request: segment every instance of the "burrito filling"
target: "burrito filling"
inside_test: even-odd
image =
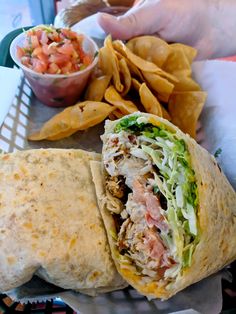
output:
[[[106,181],[107,190],[125,205],[120,213],[114,213],[117,225],[117,234],[113,234],[121,262],[121,267],[135,268],[135,273],[141,276],[144,282],[157,280],[165,285],[173,281],[182,270],[190,266],[193,253],[198,240],[197,208],[198,204],[197,189],[194,172],[190,164],[190,156],[184,141],[178,138],[174,131],[168,129],[163,124],[152,121],[148,118],[137,115],[121,119],[118,123],[104,146],[104,163],[107,174]]]

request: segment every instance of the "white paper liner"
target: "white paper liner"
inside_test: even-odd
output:
[[[213,154],[220,148],[222,151],[217,159],[220,166],[235,189],[236,189],[236,63],[227,61],[207,61],[205,62],[195,62],[193,65],[193,71],[195,79],[199,82],[203,89],[207,91],[208,93],[207,101],[200,118],[202,129],[204,133],[203,140],[201,144]]]

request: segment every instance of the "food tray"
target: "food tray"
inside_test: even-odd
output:
[[[69,305],[85,314],[128,314],[135,313],[139,314],[164,313],[170,313],[182,310],[189,310],[185,313],[197,313],[193,309],[203,313],[216,313],[221,303],[215,302],[215,298],[221,294],[221,280],[219,274],[204,280],[190,287],[179,293],[168,301],[155,300],[149,301],[144,297],[138,294],[134,289],[130,288],[101,295],[94,298],[76,293],[72,292],[66,292],[61,294],[61,288],[58,293],[54,291],[50,294],[44,297],[43,293],[37,297],[28,295],[24,295],[24,303],[28,299],[32,301],[41,300],[49,300],[59,296]],[[63,109],[48,107],[39,102],[32,93],[28,84],[22,74],[21,81],[8,114],[3,124],[0,129],[0,148],[5,152],[12,152],[17,150],[47,148],[77,148],[100,152],[101,148],[100,136],[103,132],[103,123],[84,132],[78,132],[70,137],[62,140],[53,142],[49,141],[33,142],[27,141],[27,135],[40,127],[49,118]],[[205,292],[209,293],[207,304],[205,301]],[[203,311],[204,308],[211,309],[211,311]]]

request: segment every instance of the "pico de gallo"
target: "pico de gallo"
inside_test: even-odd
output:
[[[75,32],[68,28],[56,28],[52,26],[42,25],[33,28],[25,32],[25,40],[22,47],[17,46],[17,56],[22,64],[36,72],[44,74],[64,74],[64,75],[83,70],[84,69],[93,62],[94,57],[83,50],[83,44],[84,36]]]

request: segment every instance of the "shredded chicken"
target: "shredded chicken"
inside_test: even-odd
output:
[[[135,178],[136,177],[140,175],[140,171],[143,174],[147,173],[151,170],[151,165],[148,167],[146,167],[146,162],[143,160],[139,158],[131,156],[130,158],[125,158],[119,161],[117,165],[117,166],[119,170],[119,174],[125,177],[126,178],[125,182],[128,187],[131,188],[133,187],[133,181]],[[143,173],[142,169],[144,169],[145,167],[145,169],[144,173]]]
[[[145,158],[145,155],[140,153],[141,150],[137,148],[138,142],[135,136],[129,136],[124,132],[119,133],[119,139],[113,136],[108,144],[109,150],[104,153],[104,162],[106,169],[108,173],[111,177],[119,176],[123,176],[125,178],[125,184],[131,189],[133,185],[133,181],[135,177],[140,175],[144,175],[148,173],[152,170],[152,166],[150,160],[147,158]],[[110,184],[109,188],[113,189]],[[139,155],[141,155],[141,159]]]
[[[121,176],[108,176],[106,179],[106,186],[109,192],[114,196],[120,199],[121,199],[124,197],[125,191],[126,190],[124,178]]]

